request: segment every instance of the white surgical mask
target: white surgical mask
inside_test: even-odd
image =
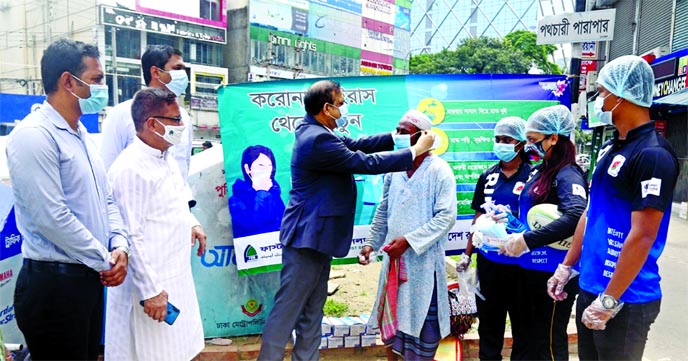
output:
[[[252,171],[249,175],[249,176],[254,183],[258,183],[271,177],[272,169],[266,169],[268,170]]]
[[[186,91],[189,81],[188,77],[185,70],[173,70],[167,71],[160,69],[162,71],[170,74],[171,78],[170,83],[162,83],[166,85],[165,86],[177,96],[179,96]]]
[[[604,111],[603,109],[605,97],[598,96],[595,101],[593,107],[595,116],[599,119],[601,123],[608,125],[613,125],[612,113],[620,103],[620,98],[619,100],[612,110],[608,111]]]
[[[161,135],[156,132],[155,133],[169,143],[173,145],[180,144],[182,139],[183,133],[186,127],[185,125],[176,126],[166,125],[161,122],[157,119],[155,119],[158,123],[164,127],[164,133],[165,134]]]
[[[348,103],[344,103],[339,107],[334,106],[335,105],[330,104],[338,109],[340,113],[340,117],[338,118],[334,118],[334,117],[330,115],[331,118],[335,120],[337,129],[338,128],[342,128],[347,124],[348,120],[347,118],[348,114]]]

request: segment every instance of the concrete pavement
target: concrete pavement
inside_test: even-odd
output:
[[[651,327],[643,359],[649,361],[675,361],[688,359],[688,350],[686,343],[688,339],[688,221],[678,217],[678,209],[675,204],[670,225],[666,247],[659,260],[660,274],[662,278],[661,285],[663,296],[660,314],[655,322]]]

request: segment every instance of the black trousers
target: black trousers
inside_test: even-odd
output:
[[[547,294],[546,283],[553,273],[540,271],[522,269],[519,275],[517,298],[516,317],[523,323],[523,327],[511,330],[514,333],[511,360],[569,360],[567,328],[575,298],[579,291],[578,277],[571,279],[564,289],[569,295],[564,301],[556,302]]]
[[[579,360],[641,360],[643,355],[650,327],[660,313],[661,299],[646,303],[632,304],[626,303],[616,316],[607,322],[606,330],[591,330],[582,324],[581,318],[584,311],[598,296],[588,292],[581,290],[576,305],[576,321],[578,333]]]
[[[518,265],[506,264],[492,261],[479,252],[477,258],[477,267],[480,284],[480,292],[485,297],[484,301],[476,296],[479,321],[478,331],[479,335],[479,360],[501,360],[507,312],[509,314],[512,330],[522,326],[514,312],[517,303],[516,297],[518,281],[518,275],[521,269]],[[513,332],[515,338],[522,333]]]
[[[292,334],[292,330],[296,330],[296,340],[291,356],[293,360],[318,360],[321,332],[321,323],[323,316],[323,307],[327,298],[327,283],[330,272],[331,257],[311,249],[305,248],[295,248],[287,246],[282,248],[282,261],[283,267],[281,271],[280,287],[275,296],[275,301],[264,328],[258,360],[265,361],[284,360],[285,346]]]
[[[103,289],[97,272],[83,265],[48,262],[39,262],[26,259],[17,279],[14,297],[15,311],[17,323],[24,336],[30,353],[33,360],[98,360],[103,322]]]

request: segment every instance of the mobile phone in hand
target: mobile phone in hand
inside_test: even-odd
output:
[[[164,322],[168,324],[169,325],[173,325],[179,315],[180,311],[178,308],[169,302],[167,302],[167,313]],[[144,307],[144,301],[140,301],[140,305]]]

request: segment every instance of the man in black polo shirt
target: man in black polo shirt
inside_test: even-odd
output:
[[[649,112],[652,101],[654,80],[653,71],[647,62],[638,56],[624,56],[611,61],[601,71],[597,80],[599,95],[595,102],[595,111],[602,122],[616,127],[613,139],[602,146],[592,181],[588,210],[581,218],[574,236],[572,247],[548,284],[549,295],[558,300],[562,295],[563,287],[570,277],[572,265],[580,258],[580,290],[576,311],[579,355],[582,360],[642,359],[649,329],[659,313],[662,296],[657,261],[665,245],[671,212],[672,196],[679,172],[679,166],[673,150],[667,141],[655,131]]]

